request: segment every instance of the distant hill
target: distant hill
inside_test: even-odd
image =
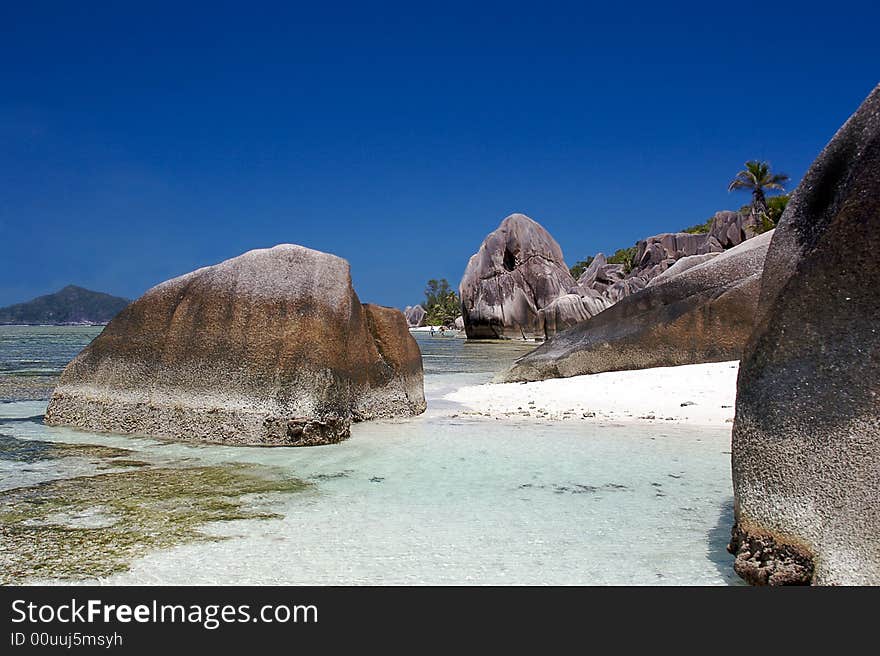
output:
[[[38,297],[31,301],[0,308],[0,324],[23,324],[27,325],[46,324],[103,324],[108,322],[131,302],[126,299],[112,296],[104,293],[91,291],[77,286],[70,285],[55,293]]]

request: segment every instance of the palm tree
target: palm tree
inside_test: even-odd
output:
[[[744,189],[752,191],[752,213],[755,217],[768,215],[765,193],[765,190],[784,190],[784,184],[789,181],[789,176],[783,173],[772,173],[768,162],[752,160],[745,163],[745,169],[741,170],[729,184],[728,191]]]

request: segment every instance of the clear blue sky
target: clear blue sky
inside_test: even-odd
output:
[[[601,10],[584,3],[310,3],[111,3],[27,1],[1,3],[0,33],[0,306],[73,284],[133,297],[166,278],[257,248],[291,241],[348,258],[361,300],[399,306],[421,301],[425,279],[444,276],[457,286],[468,258],[504,216],[520,210],[544,224],[561,244],[569,264],[599,250],[612,251],[653,233],[683,228],[748,200],[727,194],[726,184],[746,159],[761,157],[798,180],[827,140],[880,79],[879,3],[606,3]]]

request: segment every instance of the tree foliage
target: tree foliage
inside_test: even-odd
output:
[[[768,216],[774,227],[777,225],[790,199],[790,195],[778,195],[768,199],[767,203],[768,209]]]
[[[457,318],[461,313],[461,304],[457,293],[450,286],[447,280],[443,278],[438,280],[432,279],[427,282],[425,290],[425,299],[426,321],[428,325],[452,326]]]
[[[751,191],[752,195],[751,213],[762,221],[762,214],[769,215],[765,192],[771,190],[784,191],[784,185],[789,181],[789,176],[783,173],[773,173],[768,162],[755,160],[750,160],[744,164],[745,168],[737,173],[734,179],[728,184],[728,191],[743,190]]]
[[[570,267],[570,272],[572,276],[576,280],[581,276],[586,269],[590,266],[594,259],[594,256],[590,256],[583,260],[579,261]]]
[[[625,273],[629,273],[635,265],[634,261],[637,249],[635,245],[625,249],[619,249],[611,256],[606,259],[609,264],[623,264]]]
[[[705,234],[710,232],[714,217],[710,217],[705,223],[697,224],[684,229],[682,232],[693,234]]]

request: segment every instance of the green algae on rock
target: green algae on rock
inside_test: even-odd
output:
[[[269,507],[272,495],[302,491],[309,485],[274,468],[251,465],[217,465],[185,468],[159,467],[141,468],[59,480],[5,491],[0,496],[0,585],[17,584],[33,580],[84,580],[104,577],[127,569],[130,561],[153,550],[193,541],[218,539],[199,530],[210,522],[250,519],[272,519],[280,516]]]
[[[131,461],[126,465],[118,459],[130,456],[132,452],[127,449],[91,444],[71,444],[18,438],[0,433],[0,460],[5,460],[30,463],[45,460],[69,457],[80,457],[104,459],[111,459],[110,466],[133,466]]]

